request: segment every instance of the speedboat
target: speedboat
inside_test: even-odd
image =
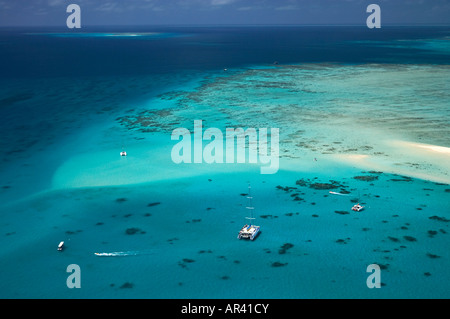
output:
[[[126,151],[123,151],[119,153],[121,154],[119,155],[123,156],[127,156],[127,155]]]
[[[97,253],[96,251],[95,255],[100,256],[111,256],[111,254],[107,253]]]
[[[58,246],[57,249],[58,251],[62,251],[63,250],[64,242],[65,241],[61,241]]]

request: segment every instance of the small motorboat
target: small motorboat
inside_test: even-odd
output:
[[[111,256],[111,254],[107,253],[97,253],[96,251],[95,255],[98,256]]]
[[[127,156],[127,155],[126,151],[121,151],[120,154],[122,156]]]
[[[358,212],[363,210],[364,208],[364,206],[363,206],[358,203],[359,204],[354,205],[352,208],[353,211],[357,211]]]
[[[58,246],[57,249],[58,251],[62,251],[63,250],[64,242],[65,241],[61,241]]]

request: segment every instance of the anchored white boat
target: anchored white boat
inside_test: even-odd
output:
[[[359,204],[354,205],[352,208],[353,211],[357,211],[358,212],[363,210],[364,208],[364,206],[363,206],[358,203]]]
[[[247,239],[254,240],[256,237],[260,232],[260,226],[256,226],[251,224],[246,224],[240,231],[238,235],[238,239]]]
[[[63,250],[64,242],[65,241],[61,241],[58,246],[57,249],[58,251],[62,251]]]
[[[124,145],[122,145],[122,151],[120,152],[120,156],[127,156],[127,153],[124,149]]]
[[[251,204],[252,197],[250,192],[251,188],[249,184],[249,190],[247,198],[249,199],[250,205],[246,208],[250,210],[251,212],[251,217],[247,217],[245,218],[250,220],[250,222],[242,227],[237,237],[239,239],[248,239],[253,240],[259,235],[260,231],[260,226],[253,225],[252,222],[255,218],[253,218],[253,212],[254,208]]]

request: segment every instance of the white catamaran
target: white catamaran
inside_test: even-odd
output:
[[[247,198],[249,199],[249,207],[245,207],[251,211],[251,217],[245,217],[251,221],[249,223],[243,226],[239,233],[237,237],[239,239],[248,239],[253,240],[257,237],[260,232],[260,226],[253,225],[252,222],[255,218],[253,216],[253,212],[254,208],[252,205],[252,199],[250,189],[251,191],[251,187],[249,184],[249,189]]]

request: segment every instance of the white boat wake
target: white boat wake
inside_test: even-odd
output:
[[[330,191],[329,193],[331,194],[344,196],[348,196],[348,194],[344,194],[336,192]]]
[[[141,254],[139,251],[125,251],[123,252],[112,252],[106,253],[108,252],[98,253],[96,251],[95,255],[101,257],[118,257],[131,256],[135,256]]]

